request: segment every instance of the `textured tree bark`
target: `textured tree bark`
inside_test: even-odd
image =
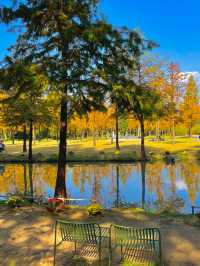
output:
[[[65,96],[63,96],[62,100],[61,98],[61,103],[60,122],[60,140],[59,145],[58,164],[57,175],[55,191],[54,196],[56,197],[60,196],[62,197],[66,197],[66,185],[65,181],[66,177],[66,162],[67,142],[67,100]]]
[[[33,122],[34,121],[30,120],[29,131],[29,150],[28,157],[29,163],[32,163],[33,159],[32,154],[32,149],[33,135]]]
[[[173,117],[172,122],[172,143],[175,144],[175,120]]]
[[[26,129],[26,125],[24,125],[23,128],[23,151],[24,153],[27,152],[27,136]]]
[[[118,108],[116,104],[116,114],[115,119],[116,125],[115,123],[116,130],[115,128],[116,142],[116,150],[120,150],[119,141],[119,123]]]

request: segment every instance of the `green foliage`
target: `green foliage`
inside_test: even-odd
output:
[[[102,206],[99,204],[93,204],[87,207],[87,212],[88,210],[89,215],[98,215],[102,214],[103,210]]]
[[[12,208],[26,206],[30,204],[29,201],[20,196],[13,196],[9,197],[9,198],[7,202],[7,205]]]

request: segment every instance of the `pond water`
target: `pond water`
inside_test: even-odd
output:
[[[116,164],[104,163],[106,164],[68,164],[66,168],[66,189],[68,198],[85,199],[78,204],[85,205],[95,201],[101,203],[105,208],[125,206],[142,206],[146,208],[157,209],[176,208],[185,213],[191,212],[191,205],[200,205],[200,165],[194,162],[178,162],[173,165],[168,165],[163,162],[156,162],[151,164],[147,163],[145,166],[140,163]],[[0,196],[4,195],[20,193],[28,194],[32,193],[35,196],[42,195],[46,197],[53,196],[55,187],[57,166],[54,164],[40,164],[31,165],[25,164],[0,164]]]

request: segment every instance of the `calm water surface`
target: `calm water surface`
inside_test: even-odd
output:
[[[191,205],[200,205],[200,165],[192,162],[178,162],[173,165],[167,165],[163,162],[157,162],[152,164],[148,163],[144,167],[140,163],[132,164],[68,164],[66,168],[66,185],[67,193],[69,198],[86,199],[79,204],[88,204],[94,201],[101,203],[105,208],[135,205],[153,209],[172,207],[176,206],[182,212],[186,213],[191,212]],[[47,196],[53,196],[55,187],[56,175],[56,165],[52,164],[35,164],[31,166],[24,164],[0,164],[0,195],[20,193],[32,194],[36,196],[42,195]]]

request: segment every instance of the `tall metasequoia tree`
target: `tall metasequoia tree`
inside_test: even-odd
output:
[[[200,109],[198,92],[198,88],[194,79],[192,75],[190,75],[186,88],[184,97],[183,102],[181,107],[183,122],[186,126],[188,129],[188,136],[191,137],[192,133],[192,129],[193,127],[200,117]]]
[[[168,109],[167,107],[167,112],[169,120],[173,142],[173,145],[175,142],[175,126],[177,122],[178,117],[178,113],[181,97],[182,96],[183,82],[182,83],[183,78],[178,65],[174,63],[172,63],[168,66],[167,81],[165,91],[165,99],[167,103]]]
[[[67,123],[68,117],[74,109],[79,113],[91,109],[91,105],[97,107],[101,102],[105,94],[107,87],[97,76],[96,70],[104,68],[109,57],[110,34],[113,28],[103,21],[97,18],[96,11],[98,0],[75,0],[71,1],[65,0],[43,0],[39,1],[31,0],[24,1],[16,1],[13,7],[5,7],[1,8],[0,17],[1,22],[7,23],[16,22],[19,26],[19,20],[23,26],[23,30],[18,40],[17,47],[17,54],[26,54],[26,59],[33,60],[41,64],[49,79],[56,89],[59,90],[61,96],[60,119],[60,137],[58,163],[57,179],[56,183],[55,196],[61,195],[66,196],[65,180],[66,176],[65,170],[67,142],[66,144],[67,130]]]
[[[149,119],[153,117],[162,107],[162,103],[161,101],[159,92],[149,86],[148,79],[147,79],[143,69],[142,61],[143,57],[145,51],[153,48],[155,45],[153,42],[145,40],[142,36],[136,33],[131,33],[129,36],[129,41],[130,45],[135,47],[132,55],[130,52],[130,57],[135,57],[135,63],[129,69],[128,75],[126,77],[126,85],[121,93],[118,89],[118,92],[121,96],[121,102],[120,108],[125,111],[130,115],[131,114],[137,119],[140,125],[141,137],[141,160],[144,161],[146,160],[146,155],[144,139],[145,137],[145,124],[144,126],[145,119]]]

